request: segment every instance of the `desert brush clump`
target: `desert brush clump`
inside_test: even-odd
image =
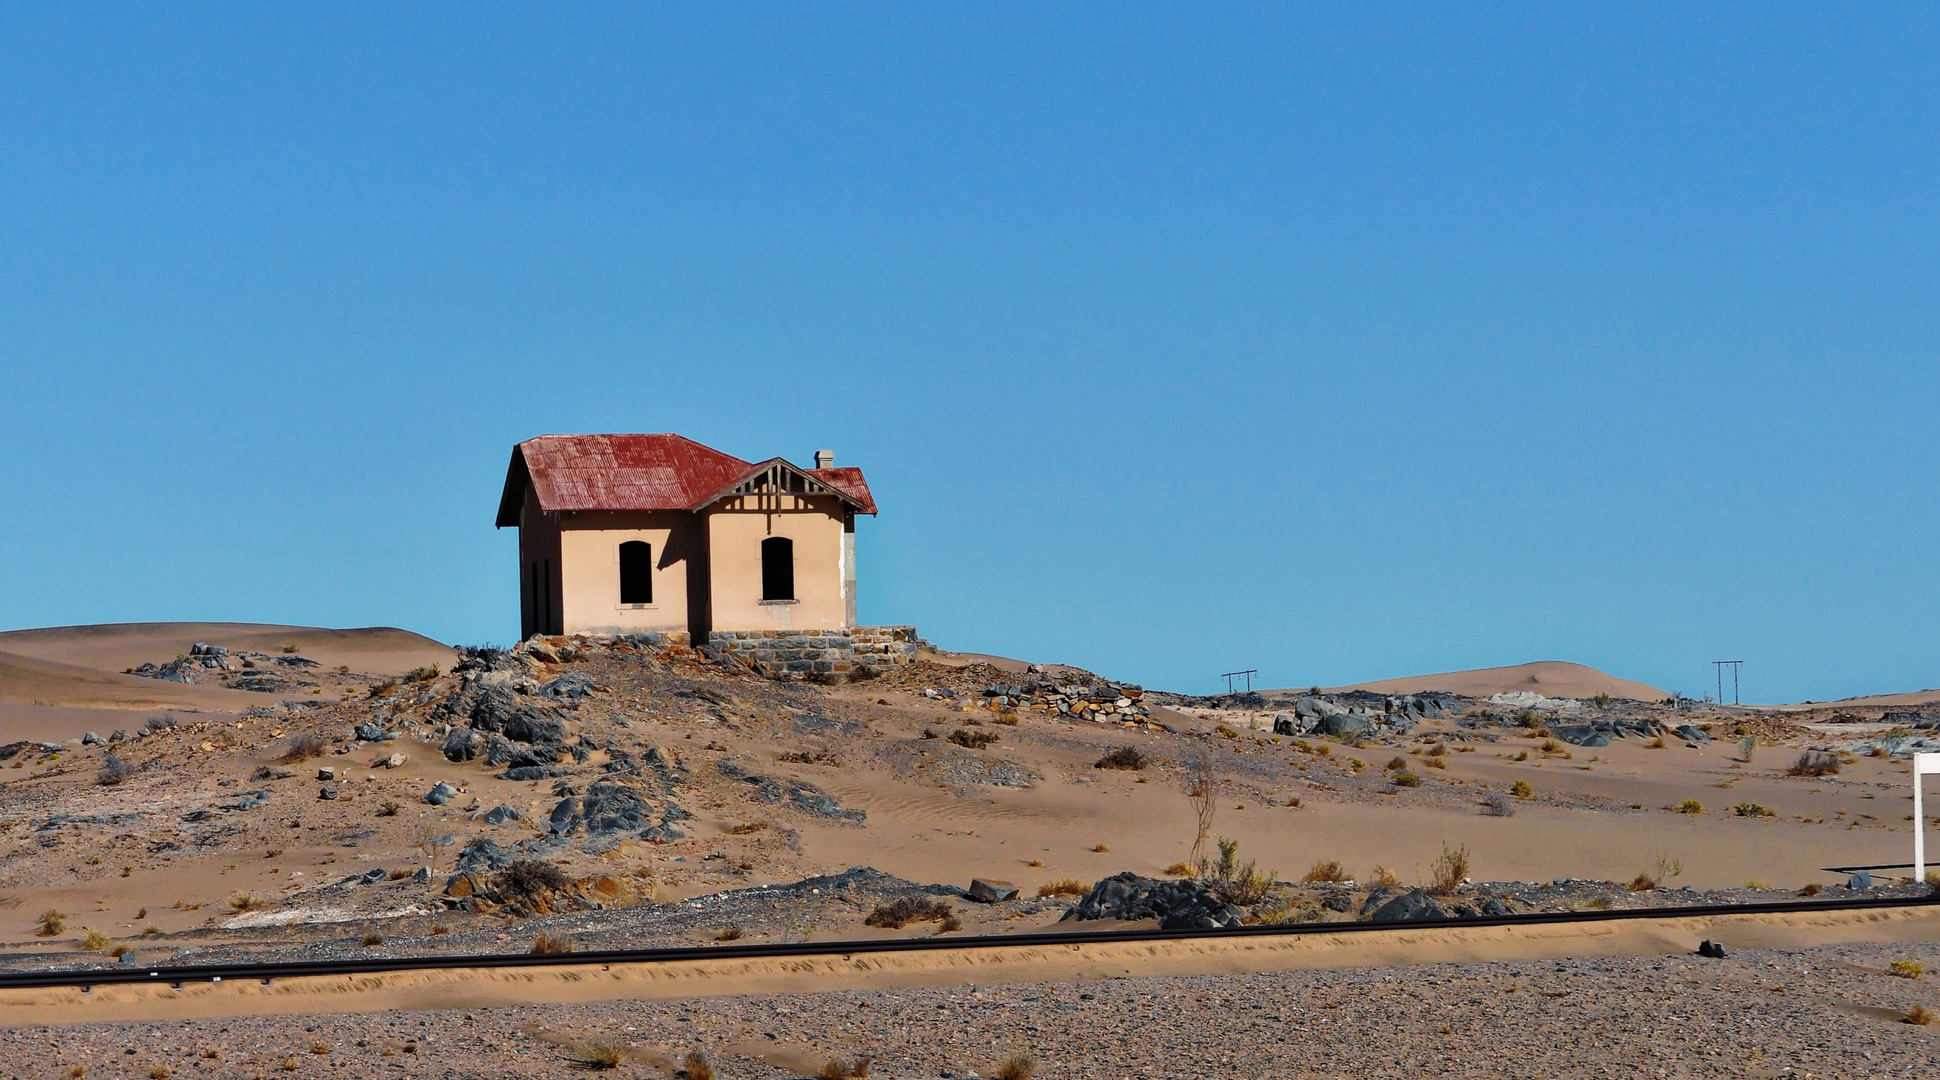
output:
[[[49,937],[57,936],[66,930],[65,915],[57,909],[50,908],[45,910],[37,917],[36,936]]]
[[[1381,865],[1376,865],[1370,873],[1368,881],[1370,887],[1394,886],[1400,884],[1400,880],[1397,874]]]
[[[1421,779],[1417,774],[1403,769],[1390,775],[1390,782],[1397,787],[1413,788],[1420,787]]]
[[[1923,1005],[1915,1004],[1904,1013],[1901,1020],[1905,1023],[1920,1026],[1932,1025],[1935,1021],[1935,1015]]]
[[[1672,808],[1674,812],[1691,816],[1704,814],[1703,804],[1695,798],[1686,798]]]
[[[1641,892],[1654,890],[1657,886],[1657,881],[1647,873],[1639,873],[1627,884],[1627,889],[1632,892]]]
[[[870,1075],[871,1060],[867,1055],[853,1059],[831,1059],[825,1062],[817,1075],[818,1080],[863,1080]]]
[[[541,955],[564,954],[574,951],[574,944],[570,937],[563,935],[555,935],[541,931],[534,939],[529,951],[530,955]]]
[[[106,949],[111,943],[110,939],[98,930],[93,928],[87,928],[82,944],[82,948],[91,951],[98,951]]]
[[[1220,838],[1218,842],[1219,860],[1213,875],[1212,889],[1226,902],[1247,907],[1265,899],[1279,884],[1277,870],[1263,874],[1258,870],[1255,859],[1241,864],[1236,860],[1240,841]]]
[[[273,906],[272,902],[256,896],[252,893],[245,891],[237,891],[227,898],[226,902],[231,909],[237,913],[245,913],[264,909]]]
[[[998,1065],[991,1074],[993,1080],[1034,1080],[1036,1065],[1035,1060],[1025,1055],[1013,1055]]]
[[[984,731],[971,731],[965,728],[956,728],[947,738],[948,742],[968,749],[981,750],[1000,740],[996,733]]]
[[[890,902],[878,905],[864,918],[865,925],[891,929],[898,929],[912,922],[940,921],[952,917],[955,913],[951,906],[933,898],[910,896],[904,896]]]
[[[1515,810],[1512,802],[1503,793],[1490,791],[1484,794],[1480,802],[1482,814],[1488,816],[1506,817],[1514,814]]]
[[[1340,883],[1351,879],[1339,862],[1334,860],[1321,860],[1314,863],[1302,878],[1303,883]]]
[[[1470,852],[1465,844],[1450,848],[1444,843],[1440,854],[1431,866],[1431,881],[1427,891],[1434,895],[1445,896],[1454,893],[1458,887],[1466,882],[1470,866]]]
[[[683,1059],[675,1075],[682,1080],[714,1080],[715,1072],[710,1059],[703,1051],[695,1050],[689,1052]]]
[[[115,786],[123,782],[135,769],[113,752],[109,751],[104,756],[102,768],[97,773],[97,783],[102,786]]]
[[[627,1061],[631,1051],[631,1045],[620,1039],[602,1036],[591,1036],[571,1041],[566,1047],[566,1054],[569,1060],[584,1068],[595,1070],[603,1070],[615,1068]]]
[[[1770,818],[1775,816],[1775,812],[1759,803],[1742,801],[1733,806],[1733,813],[1739,817],[1762,818]]]
[[[284,751],[277,760],[285,764],[294,764],[320,756],[327,750],[329,743],[322,735],[314,733],[296,735],[286,743]]]
[[[1077,897],[1085,895],[1091,890],[1077,879],[1065,878],[1044,883],[1037,888],[1036,895],[1041,898],[1062,897]]]
[[[544,860],[522,859],[508,864],[497,876],[495,883],[498,892],[509,901],[529,904],[559,890],[566,888],[570,883],[566,875],[555,865]]]
[[[1138,747],[1130,745],[1122,745],[1106,753],[1093,766],[1097,769],[1131,771],[1137,771],[1146,768],[1149,761]]]
[[[1912,980],[1921,979],[1924,973],[1924,965],[1918,961],[1904,960],[1892,961],[1888,966],[1888,973],[1895,976]]]
[[[1819,750],[1807,750],[1802,752],[1793,765],[1787,769],[1788,775],[1804,777],[1820,777],[1839,773],[1842,766],[1839,757],[1831,752]]]

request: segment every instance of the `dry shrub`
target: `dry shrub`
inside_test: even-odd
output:
[[[1816,883],[1809,883],[1800,890],[1800,895],[1806,897],[1811,897],[1818,896],[1823,890],[1821,886]]]
[[[893,929],[900,928],[911,922],[941,921],[954,915],[954,909],[949,905],[932,898],[912,896],[905,896],[888,903],[876,906],[865,918],[865,925]]]
[[[730,925],[719,931],[716,937],[717,941],[725,942],[739,940],[743,935],[742,929],[737,925]]]
[[[117,958],[117,959],[133,951],[131,946],[124,943],[117,943],[106,950],[106,955]]]
[[[1935,1023],[1935,1015],[1923,1005],[1915,1004],[1902,1017],[1903,1022],[1914,1025],[1923,1026]]]
[[[167,1080],[172,1075],[170,1069],[165,1065],[157,1065],[152,1067],[147,1074],[150,1080]]]
[[[1432,880],[1428,890],[1432,894],[1445,896],[1453,893],[1467,878],[1470,866],[1469,850],[1465,844],[1451,849],[1444,843],[1442,852],[1431,866]]]
[[[1675,812],[1692,816],[1701,815],[1704,811],[1702,803],[1694,798],[1687,798],[1672,808]]]
[[[937,931],[938,935],[956,932],[962,930],[962,923],[956,915],[946,916],[939,924]]]
[[[631,1049],[629,1044],[621,1040],[605,1037],[591,1037],[574,1041],[567,1046],[567,1055],[570,1060],[582,1067],[595,1070],[616,1068],[627,1060]]]
[[[714,1080],[715,1074],[711,1061],[702,1051],[696,1050],[686,1054],[676,1075],[684,1080]]]
[[[99,931],[93,928],[87,928],[82,944],[82,948],[92,951],[99,951],[107,948],[110,943],[110,939]]]
[[[1390,771],[1406,769],[1408,763],[1405,757],[1397,755],[1392,758],[1385,766],[1385,770]]]
[[[541,932],[535,937],[528,953],[534,955],[567,954],[574,950],[574,944],[570,937],[562,935],[556,936],[546,932]]]
[[[1324,860],[1315,862],[1301,879],[1306,883],[1337,883],[1350,880],[1342,865],[1336,860]]]
[[[871,1065],[871,1059],[864,1056],[852,1060],[832,1059],[826,1062],[816,1075],[821,1080],[860,1080],[869,1076]]]
[[[1923,964],[1917,961],[1901,960],[1892,962],[1888,966],[1888,973],[1895,976],[1913,980],[1918,980],[1923,976],[1924,970]]]
[[[1097,842],[1090,850],[1094,853],[1109,853],[1111,850],[1108,845],[1102,842]]]
[[[385,800],[380,805],[377,811],[377,816],[392,817],[398,815],[402,808],[402,804],[395,800]]]
[[[111,751],[105,754],[102,767],[97,774],[97,783],[103,786],[114,786],[119,784],[135,770],[116,754]]]
[[[1104,755],[1094,764],[1094,768],[1112,770],[1135,771],[1144,769],[1149,763],[1144,754],[1135,746],[1123,745],[1112,750]]]
[[[281,1061],[280,1066],[283,1070],[293,1072],[301,1068],[301,1059],[295,1056],[288,1056]]]
[[[308,733],[292,737],[286,745],[283,753],[278,759],[281,763],[290,764],[297,763],[320,756],[327,750],[328,742],[324,737],[315,733]]]
[[[1086,895],[1090,890],[1086,885],[1074,879],[1064,878],[1045,883],[1038,887],[1036,894],[1039,898],[1060,897],[1078,897]]]
[[[325,1055],[329,1054],[331,1049],[329,1044],[321,1041],[313,1041],[309,1047],[309,1051],[315,1055]]]
[[[438,665],[434,664],[429,666],[412,669],[405,677],[411,681],[426,682],[439,678],[442,673]]]
[[[1740,817],[1761,818],[1775,817],[1775,812],[1759,803],[1743,801],[1732,807],[1735,815]]]
[[[231,909],[239,914],[257,910],[262,910],[272,906],[271,902],[255,896],[251,893],[246,891],[239,891],[232,894],[226,902]]]
[[[496,890],[509,901],[530,903],[566,887],[570,881],[557,866],[542,860],[525,859],[512,862],[497,875],[495,882]]]
[[[1650,891],[1657,887],[1658,882],[1647,873],[1640,873],[1627,884],[1628,890],[1634,892]]]
[[[1421,778],[1415,773],[1404,770],[1392,774],[1390,778],[1391,782],[1398,787],[1415,788],[1420,786]]]
[[[1013,710],[1005,709],[1000,711],[992,719],[992,723],[1003,726],[1017,726],[1020,722],[1020,715]]]
[[[396,691],[399,681],[395,678],[388,678],[371,687],[369,691],[369,697],[374,699],[388,697]]]
[[[1036,1063],[1033,1059],[1025,1055],[1013,1055],[1000,1064],[992,1074],[992,1080],[1034,1080]]]
[[[761,821],[737,825],[730,829],[730,834],[739,836],[755,834],[766,830],[771,827],[769,822]]]
[[[998,741],[997,733],[982,731],[971,731],[965,728],[958,728],[948,736],[947,741],[969,749],[981,750]]]
[[[1500,817],[1513,816],[1515,809],[1509,799],[1499,792],[1488,792],[1481,800],[1481,813],[1487,816],[1495,816]]]
[[[1787,771],[1789,775],[1804,777],[1820,777],[1839,773],[1842,766],[1837,754],[1820,750],[1807,750],[1802,752],[1796,761]]]
[[[451,929],[448,925],[435,925],[430,928],[430,933],[435,936],[442,936],[450,933]]]
[[[1439,757],[1428,757],[1423,760],[1422,764],[1426,767],[1446,770],[1448,766],[1446,759]]]
[[[1394,886],[1400,884],[1400,879],[1394,872],[1380,865],[1376,865],[1371,872],[1368,883],[1370,887]]]
[[[374,932],[370,932],[363,935],[361,939],[361,943],[363,947],[373,947],[382,944],[384,939],[381,934]]]
[[[1195,876],[1193,868],[1181,860],[1166,868],[1165,874],[1169,876],[1190,878]]]

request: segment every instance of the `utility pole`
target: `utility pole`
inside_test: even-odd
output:
[[[1717,701],[1722,705],[1722,671],[1725,666],[1731,666],[1733,673],[1733,705],[1739,705],[1739,673],[1743,660],[1719,660],[1713,662],[1717,676]]]

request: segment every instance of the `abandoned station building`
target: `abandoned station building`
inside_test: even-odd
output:
[[[817,450],[812,470],[776,457],[754,464],[673,434],[543,435],[514,446],[495,523],[519,529],[521,635],[645,634],[734,656],[763,672],[845,676],[861,665],[904,663],[916,651],[913,627],[856,627],[855,518],[878,513],[861,469],[834,467],[832,452]]]

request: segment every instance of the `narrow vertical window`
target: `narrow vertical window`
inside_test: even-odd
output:
[[[619,545],[620,603],[625,604],[652,604],[652,582],[651,578],[652,562],[650,544],[639,541],[628,541]]]
[[[792,540],[784,537],[771,537],[762,541],[761,548],[762,564],[763,600],[795,600]]]

